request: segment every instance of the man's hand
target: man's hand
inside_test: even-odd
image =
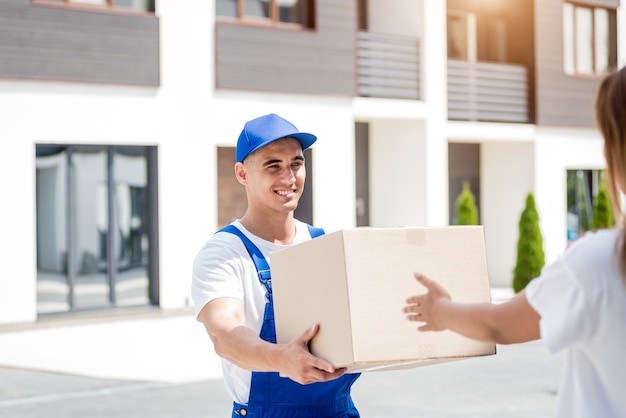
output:
[[[330,381],[338,378],[346,372],[345,368],[336,369],[333,365],[324,360],[313,355],[309,352],[308,345],[311,339],[316,335],[319,330],[319,325],[314,325],[299,336],[281,347],[281,351],[280,356],[282,360],[279,374],[283,377],[287,377],[296,382],[302,384]]]
[[[329,381],[344,375],[346,368],[336,369],[328,362],[311,354],[308,349],[309,342],[318,333],[319,325],[313,326],[287,344],[275,344],[262,340],[255,331],[246,326],[243,302],[237,298],[224,298],[214,299],[202,309],[199,316],[213,342],[216,353],[221,357],[246,370],[265,372],[279,372],[281,376],[287,377],[301,384]]]

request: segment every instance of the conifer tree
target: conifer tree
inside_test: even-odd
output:
[[[470,189],[469,182],[464,180],[462,191],[457,198],[455,202],[455,206],[457,218],[456,223],[458,225],[478,225],[478,210],[475,202],[475,198]]]
[[[600,188],[594,202],[592,224],[592,229],[594,230],[611,228],[613,225],[612,213],[607,192],[603,182],[600,183]]]
[[[520,292],[530,281],[538,276],[545,263],[545,258],[543,248],[543,240],[539,225],[539,216],[536,207],[533,193],[529,193],[526,200],[526,205],[524,210],[521,215],[519,222],[519,234],[517,246],[517,259],[514,271],[513,284],[513,288],[516,293]]]

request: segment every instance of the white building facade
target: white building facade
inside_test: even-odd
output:
[[[0,182],[4,195],[0,219],[0,324],[33,322],[45,315],[142,306],[176,309],[188,307],[192,261],[200,247],[221,224],[220,212],[228,213],[228,159],[222,153],[233,149],[244,122],[265,113],[277,113],[318,138],[308,161],[311,199],[302,215],[328,231],[364,225],[378,226],[447,225],[454,220],[453,203],[462,181],[469,180],[478,198],[480,222],[485,228],[490,279],[494,287],[510,287],[516,258],[517,224],[529,191],[535,194],[547,263],[553,260],[567,248],[567,170],[601,171],[604,167],[602,141],[592,124],[593,88],[602,75],[600,71],[565,73],[564,37],[568,1],[510,1],[488,14],[488,1],[458,2],[391,0],[348,1],[310,0],[314,22],[301,31],[296,22],[248,22],[246,16],[229,16],[223,1],[148,1],[130,10],[71,2],[8,0],[0,23],[28,19],[60,22],[59,30],[91,37],[92,29],[79,23],[95,13],[103,31],[118,24],[131,31],[138,25],[145,25],[156,62],[128,49],[133,66],[125,72],[122,58],[110,71],[100,65],[101,72],[53,73],[51,67],[75,58],[62,56],[74,43],[60,36],[55,54],[61,62],[16,61],[17,74],[0,65],[0,108],[5,116],[0,127]],[[626,64],[626,13],[616,0],[589,0],[581,14],[607,11],[613,36],[608,53],[611,66]],[[464,91],[451,79],[465,73],[473,77],[493,70],[490,80],[522,69],[522,95],[513,92],[516,81],[496,84],[486,94],[478,78],[467,78]],[[1,47],[17,56],[24,41],[36,52],[41,33],[34,30],[12,40],[0,28]],[[239,28],[249,29],[266,49],[255,56]],[[85,46],[78,55],[88,63],[117,59],[113,53],[102,58]],[[405,57],[417,51],[405,71],[413,75],[406,80],[401,64],[392,64],[397,50]],[[461,52],[451,50],[451,36],[460,36],[464,48]],[[516,24],[530,25],[529,32],[516,35]],[[487,96],[499,97],[491,107],[479,100]],[[375,69],[378,61],[390,63],[386,70]],[[460,21],[461,35],[451,27]]]

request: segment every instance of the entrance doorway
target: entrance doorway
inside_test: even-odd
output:
[[[146,305],[158,305],[157,226],[156,147],[73,145],[36,145],[37,289],[37,314]]]
[[[369,190],[370,185],[369,176],[369,123],[356,122],[355,125],[355,171],[356,209],[356,226],[370,226],[370,210],[369,199],[370,201]]]
[[[456,201],[463,189],[463,183],[467,182],[473,195],[474,195],[480,219],[480,144],[470,143],[448,143],[448,150],[449,202],[449,224],[453,225],[457,224]]]

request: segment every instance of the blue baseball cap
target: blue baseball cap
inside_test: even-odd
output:
[[[236,150],[236,158],[237,162],[242,162],[247,156],[270,143],[282,138],[289,137],[297,139],[301,144],[303,151],[310,147],[318,138],[313,134],[301,132],[291,123],[275,114],[269,114],[247,122],[244,127],[238,139]]]

